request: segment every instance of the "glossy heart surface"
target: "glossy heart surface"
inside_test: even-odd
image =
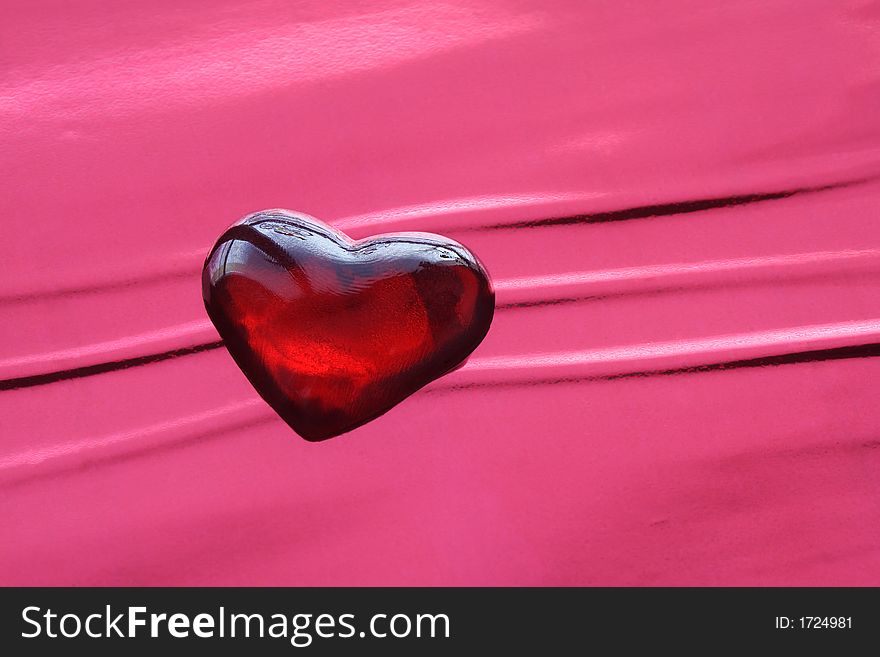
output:
[[[316,442],[342,434],[379,416],[423,386],[461,364],[487,334],[494,312],[494,293],[486,271],[473,254],[456,241],[425,233],[386,234],[357,242],[312,217],[274,209],[250,215],[223,233],[206,259],[202,276],[204,305],[230,353],[260,395],[304,439]]]

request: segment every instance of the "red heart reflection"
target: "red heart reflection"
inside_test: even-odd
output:
[[[228,350],[257,391],[298,434],[310,441],[323,440],[349,431],[379,416],[423,386],[461,364],[487,334],[494,312],[494,294],[485,269],[464,246],[440,236],[417,233],[385,235],[355,242],[314,218],[275,209],[250,215],[223,233],[205,261],[202,278],[205,306]]]

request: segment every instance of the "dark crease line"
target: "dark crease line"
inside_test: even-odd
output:
[[[817,193],[845,188],[869,182],[875,178],[862,178],[854,180],[812,187],[806,187],[774,192],[756,193],[655,204],[602,212],[581,214],[466,227],[457,227],[448,229],[460,232],[466,232],[559,226],[615,222],[692,213],[710,210],[784,199],[797,195]]]
[[[496,305],[496,311],[546,307],[553,306],[558,306],[605,299],[613,295],[587,295],[589,296],[571,297],[561,297],[518,302],[514,302]],[[613,296],[626,296],[622,294]]]
[[[49,384],[62,381],[86,377],[141,366],[216,349],[223,346],[223,340],[200,344],[159,353],[97,364],[42,374],[0,380],[0,391],[13,390]]]
[[[531,380],[527,381],[505,381],[465,384],[432,388],[424,392],[431,393],[452,392],[477,388],[511,388],[530,387],[561,384],[567,384],[679,375],[683,375],[751,368],[770,367],[794,364],[876,357],[880,356],[880,342],[861,345],[799,352],[749,359],[736,360],[690,367],[643,371],[618,374]]]
[[[120,291],[137,286],[152,285],[180,279],[190,278],[198,273],[197,267],[159,272],[154,274],[127,278],[99,283],[65,287],[60,287],[45,291],[20,294],[0,295],[0,305],[22,304],[55,299],[68,296]]]

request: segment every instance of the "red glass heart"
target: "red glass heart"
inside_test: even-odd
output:
[[[415,391],[461,364],[487,334],[494,312],[494,294],[486,271],[467,248],[447,238],[423,233],[391,234],[355,241],[313,218],[275,209],[250,215],[224,232],[206,259],[202,276],[204,305],[230,353],[259,394],[305,440],[319,441],[347,432],[381,415]]]

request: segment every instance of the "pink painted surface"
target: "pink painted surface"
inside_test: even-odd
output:
[[[390,230],[437,230],[478,252],[497,282],[499,309],[491,332],[469,363],[366,427],[320,445],[300,441],[259,399],[223,349],[92,376],[0,392],[0,584],[395,584],[880,585],[880,358],[868,357],[653,377],[607,377],[880,342],[880,3],[863,1],[678,2],[397,2],[170,1],[141,3],[4,0],[0,36],[0,187],[4,241],[0,302],[0,379],[17,378],[162,352],[218,339],[200,304],[199,269],[207,249],[224,227],[254,209],[290,206],[328,221],[357,237]],[[487,230],[483,226],[710,198],[818,188],[775,200],[628,221]]]

